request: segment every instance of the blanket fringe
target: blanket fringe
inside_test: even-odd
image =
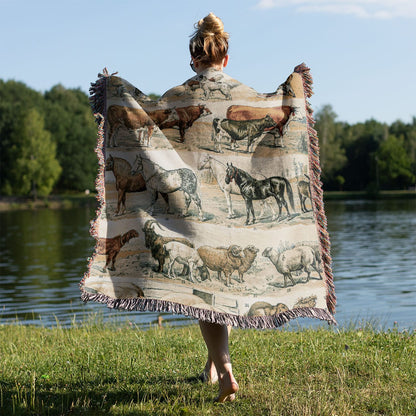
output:
[[[106,90],[107,80],[110,76],[106,68],[103,69],[103,74],[98,74],[98,79],[95,83],[91,83],[90,92],[90,105],[94,114],[95,120],[98,125],[97,140],[95,151],[98,161],[99,168],[95,182],[97,193],[98,207],[96,211],[95,219],[90,222],[90,235],[97,240],[98,236],[99,218],[105,213],[105,136],[106,102]],[[88,260],[88,265],[87,270],[84,274],[83,278],[80,283],[81,292],[84,293],[84,285],[85,281],[89,276],[89,271],[94,261],[96,254],[96,250],[94,253]]]
[[[327,229],[327,221],[324,208],[322,182],[320,181],[321,171],[319,160],[319,141],[317,133],[313,127],[315,123],[313,116],[313,111],[309,102],[306,98],[310,98],[313,94],[312,86],[313,82],[310,69],[303,63],[294,68],[294,72],[298,73],[302,76],[305,94],[307,120],[308,126],[311,181],[311,188],[312,198],[314,205],[314,213],[316,220],[320,242],[321,252],[326,280],[327,293],[326,300],[328,309],[331,313],[335,313],[336,300],[332,269],[332,261],[330,253],[330,244],[329,235]]]
[[[105,304],[112,309],[121,309],[133,311],[167,312],[185,315],[200,320],[243,328],[270,329],[279,327],[293,319],[300,318],[315,318],[326,321],[330,324],[337,324],[333,316],[336,302],[331,265],[330,245],[325,213],[324,212],[322,185],[320,181],[319,148],[317,133],[313,128],[314,122],[312,108],[306,99],[307,121],[308,125],[311,179],[312,185],[311,190],[315,208],[314,212],[317,220],[327,289],[327,309],[307,307],[296,308],[269,316],[243,316],[213,311],[168,301],[144,298],[133,298],[115,299],[103,294],[88,291],[84,284],[89,275],[89,271],[85,273],[80,285],[82,302],[93,301]],[[91,222],[90,233],[94,238],[98,239],[98,222],[105,209],[105,184],[104,180],[105,166],[105,146],[106,88],[108,79],[112,76],[105,67],[103,73],[98,75],[98,79],[95,83],[91,83],[90,92],[90,104],[96,118],[98,129],[96,152],[99,164],[99,170],[96,181],[97,197],[99,204],[96,214],[96,218]],[[302,76],[305,95],[308,99],[313,93],[312,88],[312,78],[308,67],[303,63],[293,69]],[[88,271],[93,262],[97,253],[94,252],[93,256],[89,259]]]
[[[315,318],[326,321],[330,324],[337,324],[331,313],[325,309],[307,307],[295,308],[275,315],[250,317],[218,312],[194,307],[168,301],[144,298],[137,298],[115,299],[103,294],[95,293],[90,293],[83,289],[81,298],[84,302],[93,301],[105,304],[111,309],[121,309],[131,311],[167,312],[189,316],[196,319],[218,324],[237,327],[244,329],[270,329],[277,328],[296,318]]]

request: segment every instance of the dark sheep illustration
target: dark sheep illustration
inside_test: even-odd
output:
[[[173,241],[179,242],[193,248],[194,246],[190,241],[185,238],[181,237],[174,237],[164,236],[157,234],[153,226],[156,225],[161,229],[161,228],[158,222],[154,220],[147,220],[142,229],[145,235],[145,247],[150,249],[153,258],[158,261],[158,266],[157,271],[163,274],[163,269],[165,261],[169,254],[165,247],[166,244]],[[189,271],[184,269],[183,273],[187,273]]]

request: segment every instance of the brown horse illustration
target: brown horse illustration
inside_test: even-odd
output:
[[[135,192],[141,192],[146,190],[146,185],[143,176],[139,173],[132,175],[131,172],[132,167],[127,160],[110,155],[106,160],[105,169],[107,171],[112,171],[116,180],[116,189],[118,193],[118,197],[116,215],[123,215],[126,211],[126,193]]]

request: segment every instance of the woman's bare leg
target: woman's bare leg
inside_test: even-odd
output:
[[[214,363],[219,383],[219,394],[215,401],[221,402],[234,400],[235,396],[234,393],[238,392],[238,385],[233,375],[231,362],[229,353],[228,342],[229,328],[225,325],[215,324],[203,321],[199,321],[201,331],[208,350],[208,360],[206,365],[206,369],[209,368],[212,380],[213,376],[212,367],[212,362]]]
[[[210,384],[214,384],[218,382],[218,375],[213,361],[209,354],[208,353],[208,358],[205,366],[204,369],[199,378],[204,382],[206,382]]]
[[[200,376],[200,379],[204,382],[211,383],[209,384],[214,384],[218,382],[218,376],[216,368],[214,363],[211,357],[209,352],[208,351],[208,356],[206,364],[203,371]],[[231,329],[233,327],[229,326],[227,328],[228,336],[230,335]]]

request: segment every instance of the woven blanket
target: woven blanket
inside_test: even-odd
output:
[[[155,102],[126,80],[105,71],[91,87],[91,102],[99,127],[97,151],[100,170],[96,182],[100,204],[91,232],[96,239],[95,250],[80,286],[82,300],[102,302],[110,307],[130,310],[174,312],[211,322],[249,328],[274,328],[296,317],[312,317],[334,323],[335,301],[329,242],[321,190],[318,140],[308,99],[312,93],[312,80],[308,68],[303,63],[272,93],[259,93],[218,70],[208,69],[167,92]]]

